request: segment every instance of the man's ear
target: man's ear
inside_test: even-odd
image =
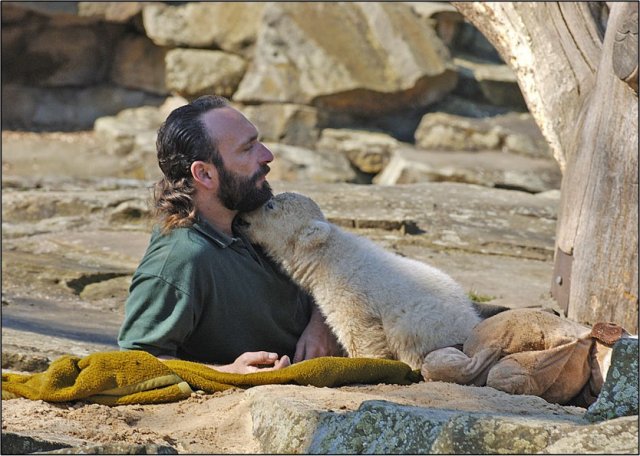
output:
[[[314,220],[307,225],[302,231],[299,241],[300,244],[306,248],[315,247],[325,242],[329,235],[331,230],[331,227],[329,223],[324,221]]]
[[[218,179],[218,175],[214,165],[203,161],[194,161],[191,165],[190,169],[192,177],[196,183],[203,186],[208,189],[213,189],[217,185]]]

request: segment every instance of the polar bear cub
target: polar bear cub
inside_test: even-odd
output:
[[[312,295],[338,339],[350,357],[364,357],[396,359],[405,362],[415,369],[421,368],[425,355],[436,349],[463,343],[480,319],[470,300],[459,285],[450,277],[441,271],[423,263],[388,252],[367,239],[344,231],[327,221],[318,205],[308,197],[294,193],[282,193],[274,197],[262,207],[241,217],[246,222],[244,229],[251,241],[262,246],[270,257],[280,264],[298,285]]]

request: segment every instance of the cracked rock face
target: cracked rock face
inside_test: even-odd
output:
[[[622,338],[614,346],[612,356],[611,366],[608,372],[607,379],[596,402],[590,406],[585,416],[589,421],[596,422],[627,416],[638,415],[638,338]]]

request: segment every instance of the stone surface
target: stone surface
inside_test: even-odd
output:
[[[267,103],[259,105],[235,105],[256,127],[259,131],[263,141],[275,142],[308,148],[314,148],[319,137],[318,124],[318,114],[316,109],[310,106],[284,103]]]
[[[30,436],[12,432],[4,432],[3,430],[1,437],[1,450],[2,454],[30,454],[30,453],[56,450],[62,448],[69,447],[70,445],[61,442],[33,437]]]
[[[591,425],[565,429],[564,434],[544,449],[541,453],[548,454],[638,454],[638,415],[614,419]]]
[[[103,84],[84,88],[61,87],[55,88],[42,88],[11,84],[7,84],[2,86],[3,105],[12,106],[12,110],[2,109],[2,118],[3,128],[16,129],[33,129],[41,131],[56,131],[89,130],[93,127],[94,121],[100,117],[114,115],[125,109],[140,106],[156,106],[161,104],[165,98],[139,91],[127,89],[107,84]]]
[[[106,46],[104,38],[100,41],[96,28],[84,27],[61,27],[57,28],[48,28],[30,39],[26,52],[32,65],[23,70],[29,74],[29,78],[34,82],[37,78],[36,86],[73,86],[92,85],[104,79],[107,68],[108,40]],[[46,56],[51,56],[47,60]]]
[[[442,152],[421,150],[404,146],[394,152],[390,161],[383,171],[374,178],[373,182],[380,185],[391,185],[424,182],[459,182],[499,188],[515,189],[532,193],[539,193],[560,188],[562,176],[556,162],[551,159],[530,158],[509,153],[489,151],[481,152]]]
[[[144,6],[144,2],[134,1],[127,2],[113,1],[103,1],[99,2],[89,1],[82,1],[77,4],[78,15],[83,16],[100,18],[110,22],[118,22],[125,23],[140,15]]]
[[[375,454],[406,453],[420,454],[433,452],[435,441],[446,453],[444,441],[448,433],[468,417],[474,417],[477,421],[493,419],[499,421],[504,437],[510,423],[532,433],[541,432],[544,425],[569,429],[578,424],[583,424],[580,417],[581,409],[550,404],[537,397],[509,395],[490,388],[481,388],[434,382],[422,383],[407,386],[381,385],[373,390],[354,386],[335,389],[289,386],[260,386],[247,391],[247,399],[250,403],[254,434],[260,443],[262,452],[275,453],[371,453]],[[491,441],[483,444],[481,439],[473,443],[476,454],[490,453]],[[505,449],[518,453],[518,447],[514,445]]]
[[[416,145],[421,148],[432,150],[453,150],[462,151],[485,150],[499,150],[535,158],[543,158],[552,159],[548,146],[532,118],[529,114],[520,114],[514,113],[493,117],[477,119],[438,112],[426,114],[422,119],[415,133]]]
[[[161,95],[168,95],[168,90],[165,80],[165,58],[167,51],[155,45],[145,36],[131,34],[123,38],[118,44],[115,53],[110,75],[112,81],[124,87],[141,90]]]
[[[329,151],[323,152],[318,152],[299,147],[275,143],[264,143],[272,152],[276,158],[270,165],[271,171],[269,175],[271,180],[312,182],[319,183],[342,182],[351,182],[356,179],[356,175],[346,158],[341,154]]]
[[[184,5],[172,6],[152,2],[146,5],[143,12],[144,27],[148,36],[158,45],[169,47],[183,47],[221,49],[232,53],[249,54],[255,41],[261,21],[262,11],[265,7],[264,3],[191,2]]]
[[[132,455],[165,454],[179,454],[177,450],[171,446],[151,444],[143,445],[138,444],[116,443],[117,444],[95,445],[86,445],[75,447],[64,448],[47,452],[50,454],[109,454]]]
[[[234,93],[244,74],[246,67],[245,61],[241,58],[226,52],[195,49],[173,49],[166,54],[166,85],[171,91],[187,98],[193,98],[203,95],[215,93],[222,96],[229,97]]]
[[[526,103],[519,88],[515,74],[508,65],[458,55],[454,58],[454,62],[458,69],[460,81],[456,89],[456,93],[480,99],[496,106],[503,106],[519,111],[527,111]]]
[[[611,362],[606,381],[596,402],[590,406],[585,416],[590,421],[600,421],[632,415],[638,415],[639,396],[638,391],[638,338],[625,338],[620,340],[614,345]]]
[[[634,454],[638,447],[638,419],[623,418],[589,426],[580,417],[580,409],[549,404],[537,397],[511,395],[488,388],[466,387],[435,382],[402,387],[390,385],[381,386],[375,391],[359,391],[359,387],[345,387],[337,389],[321,389],[285,386],[265,386],[251,389],[247,393],[254,425],[254,432],[263,452],[274,453],[345,454],[459,454],[604,453],[609,451]]]
[[[448,46],[451,46],[455,38],[458,34],[463,17],[452,5],[447,2],[404,2],[410,5],[415,12],[431,24],[432,24],[441,40]]]
[[[378,132],[373,132],[344,129],[333,129],[327,128],[322,131],[320,139],[315,147],[319,150],[325,150],[344,155],[352,165],[364,173],[372,174],[376,174],[383,170],[388,163],[393,153],[400,145],[397,140],[386,134]]]
[[[450,69],[450,61],[447,50],[430,28],[426,27],[407,5],[396,3],[342,4],[340,8],[325,3],[272,3],[265,7],[263,25],[259,33],[253,61],[233,100],[249,104],[271,102],[282,102],[308,104],[341,112],[354,112],[368,116],[374,116],[404,108],[425,106],[440,98],[452,89],[456,81],[456,75]]]
[[[107,151],[112,154],[122,156],[129,154],[134,151],[137,135],[143,135],[149,132],[155,133],[165,119],[164,113],[159,109],[152,107],[141,107],[122,110],[115,116],[102,117],[96,120],[94,125],[94,129],[97,139],[103,143]]]

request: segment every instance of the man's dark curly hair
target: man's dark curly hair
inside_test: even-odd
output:
[[[195,222],[196,210],[193,196],[195,192],[190,168],[193,161],[202,161],[212,163],[219,168],[223,166],[217,147],[216,140],[209,136],[202,121],[202,115],[211,110],[229,106],[228,100],[223,97],[210,95],[201,97],[188,104],[173,110],[159,129],[156,142],[158,164],[165,176],[154,186],[154,204],[155,214],[160,221],[164,233],[175,228],[189,226]]]

